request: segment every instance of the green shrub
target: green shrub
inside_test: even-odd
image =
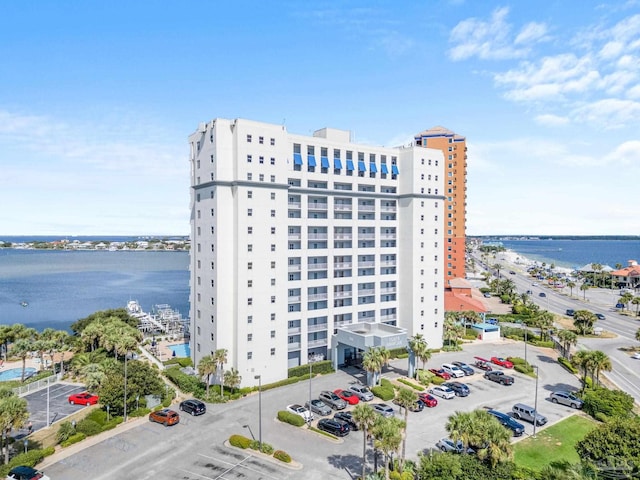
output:
[[[141,407],[140,408],[133,410],[127,414],[131,417],[142,417],[147,415],[151,411],[149,408],[143,407],[145,408]]]
[[[61,423],[56,436],[57,443],[61,443],[65,441],[75,433],[75,429],[70,421],[66,421]]]
[[[250,448],[257,451],[260,451],[265,454],[270,455],[274,452],[274,447],[266,442],[262,442],[262,447],[260,444],[259,440],[252,440],[250,444]]]
[[[329,360],[328,360],[311,363],[311,369],[313,374],[325,374],[334,372],[333,366],[333,362]],[[288,378],[299,377],[306,375],[308,379],[309,369],[309,364],[293,367],[288,370]]]
[[[528,363],[524,358],[518,357],[507,357],[507,360],[511,361],[514,365],[528,365]]]
[[[197,376],[188,375],[180,371],[180,366],[176,366],[166,369],[164,372],[165,377],[167,378],[178,387],[181,391],[191,393],[202,383]]]
[[[103,425],[107,420],[107,413],[105,410],[99,409],[94,409],[85,416],[84,419],[89,420],[91,420],[101,425]]]
[[[9,470],[16,466],[24,465],[33,467],[42,461],[47,456],[52,455],[55,451],[54,447],[49,447],[42,450],[36,449],[30,450],[25,453],[20,453],[11,458],[8,464],[2,466],[2,470],[0,470],[0,475],[6,476]]]
[[[386,379],[387,378],[382,378],[380,381],[380,386],[387,388],[393,388],[393,385],[390,380]]]
[[[408,356],[407,348],[406,347],[402,347],[400,348],[390,349],[389,352],[390,358],[394,359],[399,358],[407,358],[402,355],[406,355]]]
[[[426,386],[430,384],[432,379],[434,376],[432,373],[427,370],[423,370],[419,369],[421,370],[417,370],[417,379],[421,384]]]
[[[92,420],[85,418],[77,423],[76,428],[76,432],[85,434],[87,436],[92,436],[98,434],[102,432],[102,425]]]
[[[310,431],[311,430],[315,432],[328,437],[332,439],[338,440],[338,437],[337,437],[330,433],[319,429],[315,427],[310,427]]]
[[[273,454],[273,457],[285,463],[291,463],[291,458],[289,454],[284,451],[280,450],[276,450]]]
[[[296,383],[300,381],[307,380],[309,379],[308,368],[307,369],[307,373],[301,376],[289,378],[276,382],[264,385],[261,387],[263,391],[291,384]]]
[[[232,435],[229,439],[229,443],[233,446],[244,449],[249,448],[252,440],[244,436],[235,434],[236,435]]]
[[[594,418],[599,421],[605,423],[611,419],[607,416],[607,415],[602,412],[596,412]]]
[[[279,411],[277,415],[278,419],[282,422],[288,423],[297,427],[299,427],[305,424],[304,418],[299,415],[286,411]]]
[[[444,378],[436,376],[433,376],[431,379],[431,383],[432,383],[435,385],[440,385],[447,381]]]
[[[521,373],[529,375],[530,374],[532,374],[534,369],[530,365],[516,364],[514,366],[514,370]]]
[[[414,389],[420,391],[421,391],[425,388],[421,385],[417,385],[403,378],[398,378],[397,381]]]
[[[383,386],[375,386],[371,388],[371,392],[377,397],[385,401],[392,400],[395,396],[395,392],[392,386],[390,389]]]
[[[63,448],[79,442],[83,440],[88,436],[81,432],[79,432],[72,435],[67,439],[64,441],[60,443]]]
[[[563,357],[558,357],[558,362],[566,369],[570,372],[574,374],[578,374],[578,370],[571,364],[569,360]]]
[[[632,396],[625,392],[618,390],[612,390],[603,387],[595,389],[588,389],[583,396],[584,405],[583,410],[595,418],[600,414],[610,417],[619,417],[626,418],[632,415],[632,411],[634,404],[634,400]]]

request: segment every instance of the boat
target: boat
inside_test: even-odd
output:
[[[27,307],[29,305],[28,302],[24,301],[21,301],[20,304],[22,307]]]
[[[181,314],[172,308],[167,304],[161,304],[154,306],[155,313],[145,312],[137,300],[129,300],[126,307],[127,313],[138,320],[138,329],[142,332],[147,334],[152,333],[162,333],[172,335],[179,335],[183,336],[188,335],[188,320],[183,318]]]

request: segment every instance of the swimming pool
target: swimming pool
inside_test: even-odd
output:
[[[178,344],[168,345],[168,348],[173,351],[173,356],[180,357],[190,357],[190,347],[189,343],[185,343],[181,344]]]
[[[5,381],[20,379],[22,375],[22,368],[13,368],[0,372],[0,382]],[[28,366],[25,370],[25,379],[30,377],[36,373],[36,369]]]

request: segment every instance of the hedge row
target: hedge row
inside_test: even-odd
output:
[[[282,411],[278,411],[277,418],[281,421],[295,426],[300,427],[305,424],[304,418],[299,415],[292,413],[288,411],[284,411],[280,410]]]
[[[252,450],[261,451],[261,453],[263,453],[267,455],[271,455],[274,451],[274,450],[273,446],[263,441],[261,445],[259,440],[252,440],[249,446]]]
[[[11,458],[8,464],[0,466],[0,478],[5,478],[13,467],[24,465],[33,467],[39,463],[42,462],[45,457],[51,455],[56,452],[54,447],[48,447],[42,450],[36,449],[30,450],[26,453],[21,453]]]
[[[194,376],[188,375],[180,371],[180,367],[175,366],[165,370],[164,375],[178,387],[182,391],[186,393],[192,393],[201,388],[201,383],[198,377]]]
[[[273,453],[273,457],[285,463],[291,463],[292,460],[289,454],[284,451],[280,450],[277,450]]]
[[[402,378],[398,378],[397,381],[414,389],[420,391],[421,391],[425,388],[421,385],[417,385],[407,380]]]
[[[313,374],[325,374],[334,372],[333,366],[333,362],[329,360],[328,360],[311,363],[311,369]],[[309,370],[309,364],[301,365],[302,366],[293,367],[288,370],[288,378],[304,376],[306,374],[308,378]]]
[[[387,379],[382,378],[380,384],[382,385],[372,387],[371,390],[374,395],[380,398],[385,401],[392,400],[395,396],[395,391],[392,383]]]
[[[280,381],[269,384],[263,385],[261,387],[263,391],[299,382],[299,381],[308,380],[309,378],[308,371],[307,374],[301,376],[288,378]],[[255,387],[254,390],[258,390]]]
[[[558,362],[570,372],[574,374],[578,374],[578,370],[573,366],[569,360],[563,357],[558,357]]]
[[[83,432],[79,432],[72,435],[66,440],[59,444],[63,447],[67,447],[71,445],[79,442],[85,439],[87,437],[86,436]]]
[[[284,451],[280,450],[275,451],[273,446],[265,442],[261,444],[259,440],[253,440],[241,435],[234,434],[229,439],[229,443],[233,446],[243,449],[249,448],[260,452],[267,455],[272,455],[273,453],[274,458],[286,463],[290,463],[292,460],[289,454]]]
[[[252,440],[248,438],[241,435],[239,435],[233,434],[229,439],[229,443],[233,446],[244,449],[249,448],[250,445]]]

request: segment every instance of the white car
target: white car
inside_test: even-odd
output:
[[[455,392],[451,389],[447,387],[441,386],[435,386],[430,389],[427,391],[433,395],[435,395],[445,399],[451,399],[455,398]]]
[[[460,378],[465,376],[465,374],[463,370],[456,366],[450,363],[446,363],[441,365],[443,370],[451,375],[451,377]]]
[[[360,400],[365,402],[373,400],[373,395],[371,391],[366,386],[360,385],[350,385],[349,390],[355,393]]]
[[[390,417],[394,416],[394,412],[393,408],[386,404],[382,403],[378,404],[373,404],[372,407],[375,412],[385,417]]]
[[[631,358],[636,359],[640,359],[640,352],[635,352],[631,357]]]
[[[306,421],[304,422],[309,422],[313,420],[313,414],[306,408],[298,404],[292,404],[288,405],[286,409],[290,412],[300,416]]]

